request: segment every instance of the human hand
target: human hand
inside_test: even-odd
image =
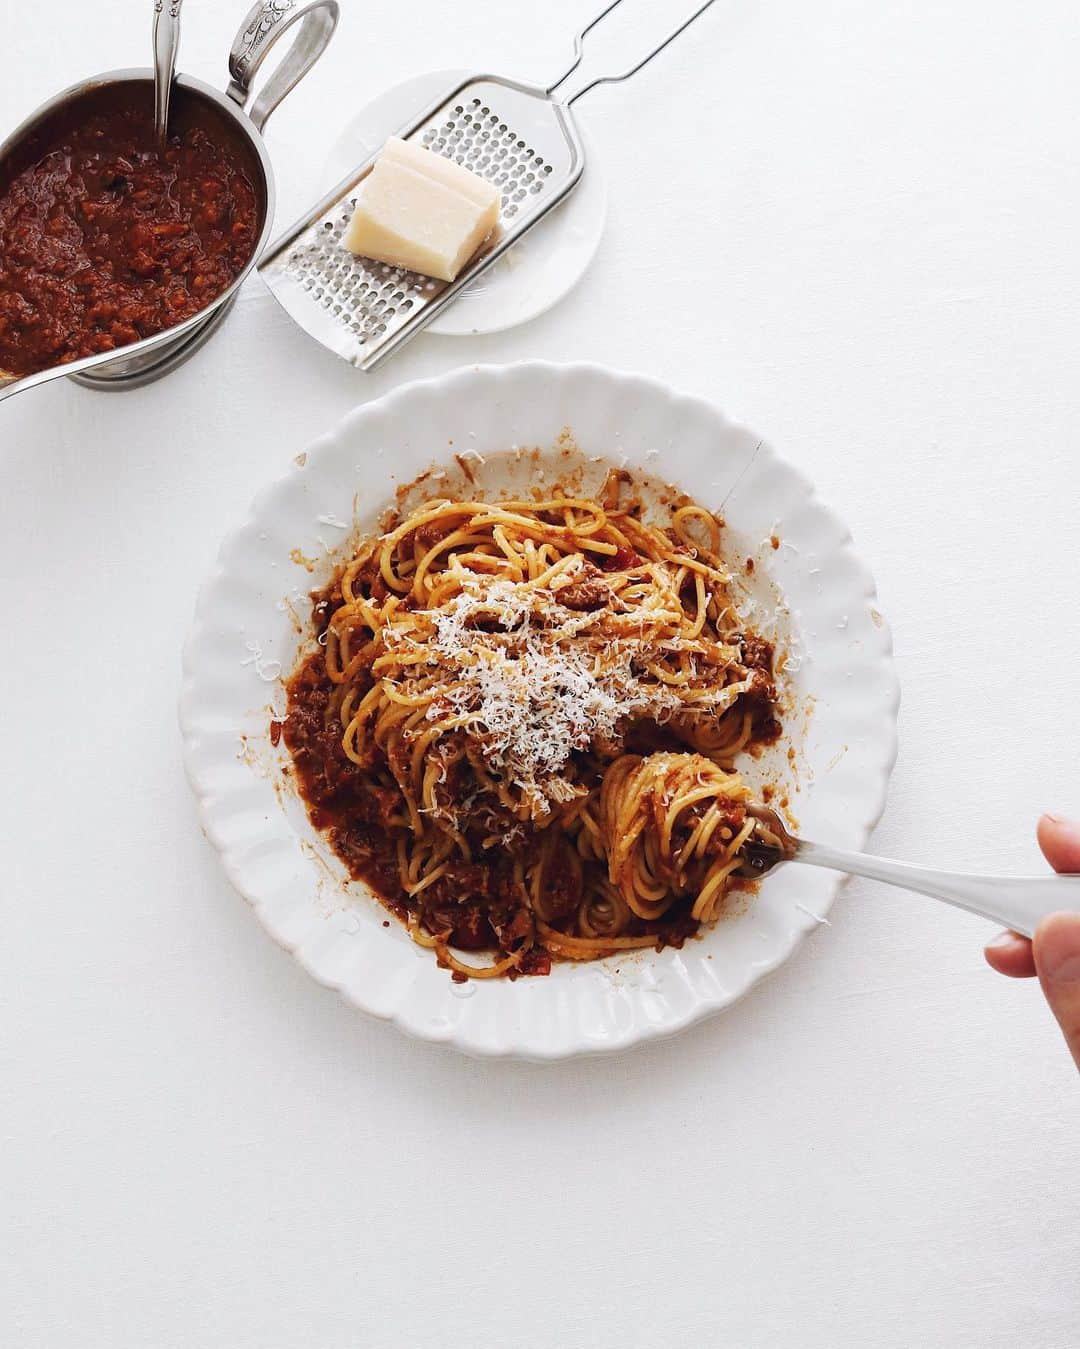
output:
[[[1005,932],[988,944],[983,953],[993,969],[1010,977],[1038,977],[1048,1003],[1061,1028],[1079,1070],[1080,1066],[1080,913],[1056,913],[1040,922],[1032,942],[1012,932]],[[1037,837],[1044,855],[1056,872],[1080,873],[1080,823],[1045,814],[1038,823]]]

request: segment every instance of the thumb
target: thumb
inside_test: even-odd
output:
[[[1033,943],[1034,961],[1046,999],[1060,1025],[1075,1061],[1080,1069],[1080,913],[1057,913],[1045,918],[1036,931]],[[1038,836],[1043,853],[1058,872],[1080,872],[1080,824],[1045,815],[1039,823]]]

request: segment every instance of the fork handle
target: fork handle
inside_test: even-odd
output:
[[[1080,875],[1049,875],[1025,878],[1019,877],[983,876],[941,871],[810,842],[802,841],[791,860],[861,876],[930,896],[1001,924],[1030,938],[1041,919],[1053,912],[1064,910],[1080,911]]]

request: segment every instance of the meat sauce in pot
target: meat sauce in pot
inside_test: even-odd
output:
[[[19,376],[119,348],[161,332],[198,313],[223,292],[247,265],[257,244],[265,208],[265,188],[256,155],[213,106],[177,87],[167,147],[162,152],[154,136],[151,83],[127,81],[94,89],[48,116],[11,150],[0,168],[0,372]]]

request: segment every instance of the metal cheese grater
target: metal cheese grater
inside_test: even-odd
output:
[[[463,290],[561,202],[578,185],[584,170],[584,148],[573,119],[572,104],[598,85],[627,80],[649,62],[715,2],[707,0],[640,61],[621,74],[598,77],[565,100],[555,94],[582,62],[585,36],[623,0],[614,0],[576,35],[574,61],[557,81],[545,88],[490,75],[470,76],[397,133],[461,164],[500,187],[501,213],[491,237],[452,284],[352,255],[341,242],[356,205],[357,188],[378,157],[374,154],[271,246],[257,268],[278,301],[307,333],[358,368],[372,370],[420,331]]]

